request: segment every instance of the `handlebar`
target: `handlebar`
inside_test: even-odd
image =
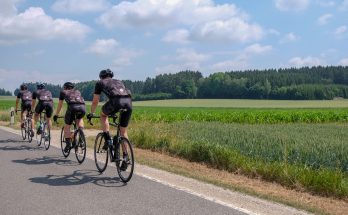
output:
[[[112,115],[108,115],[108,118],[112,118],[114,123],[116,124],[116,121],[118,117],[117,113],[122,113],[127,111],[127,109],[120,109],[119,111]],[[92,119],[95,118],[100,118],[100,116],[94,116],[87,118],[90,125],[94,126],[93,122],[92,124]]]

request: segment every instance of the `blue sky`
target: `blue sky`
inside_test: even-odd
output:
[[[20,83],[30,81],[42,81],[61,84],[67,81],[84,81],[97,79],[100,69],[111,68],[119,79],[141,80],[164,73],[174,73],[185,69],[201,71],[205,76],[215,72],[237,70],[294,67],[324,65],[348,65],[348,0],[238,0],[234,1],[220,0],[139,0],[119,1],[97,0],[1,0],[0,7],[0,88],[14,90]]]

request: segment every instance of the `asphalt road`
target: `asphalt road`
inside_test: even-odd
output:
[[[94,161],[87,159],[80,166],[72,153],[66,160],[61,154],[60,148],[51,147],[47,152],[42,148],[38,148],[34,142],[30,143],[22,141],[20,136],[4,131],[0,129],[0,214],[4,215],[13,214],[60,214],[82,214],[86,215],[91,214],[95,215],[100,214],[159,214],[163,215],[168,214],[225,214],[238,215],[245,214],[233,209],[147,179],[135,174],[128,184],[121,183],[117,176],[116,169],[111,166],[108,167],[105,173],[100,175],[96,170]]]

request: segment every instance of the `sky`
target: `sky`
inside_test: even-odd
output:
[[[98,79],[99,71],[106,68],[113,70],[117,79],[141,80],[161,74],[178,72],[184,70],[200,71],[204,76],[219,72],[253,69],[284,68],[292,67],[338,65],[348,66],[348,0],[184,0],[50,0],[0,0],[0,87],[12,91],[23,82],[47,82],[55,84],[62,84],[66,81],[80,82]]]

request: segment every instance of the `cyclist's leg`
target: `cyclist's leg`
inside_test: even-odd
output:
[[[64,128],[64,134],[66,145],[64,149],[65,152],[68,152],[70,150],[71,146],[72,139],[71,137],[72,135],[70,131],[71,126],[74,119],[73,116],[73,114],[69,105],[68,106],[67,111],[66,111],[64,119],[65,123]]]
[[[52,121],[51,119],[53,111],[53,103],[45,103],[45,109],[47,121],[48,128],[51,128],[52,126]]]
[[[25,107],[26,109],[25,104],[22,103],[21,106],[21,115],[20,113],[21,126],[23,129],[24,125],[24,114],[26,113],[25,109]]]
[[[115,108],[113,104],[113,100],[109,100],[109,101],[105,103],[102,107],[101,116],[101,124],[103,132],[109,132],[109,126],[108,115],[109,115],[115,112]]]
[[[86,113],[85,107],[84,103],[83,105],[81,104],[76,107],[76,115],[75,113],[76,119],[76,123],[78,128],[82,129],[84,128],[84,124],[83,117],[84,117]]]
[[[120,118],[120,135],[128,139],[128,135],[127,128],[131,117],[132,111],[132,102],[131,98],[121,98],[120,100],[120,104],[122,109],[126,109],[127,111],[121,113]]]
[[[111,137],[109,131],[110,128],[108,119],[108,115],[112,114],[114,111],[114,106],[112,100],[107,101],[102,107],[102,110],[100,115],[101,121],[102,131],[103,129],[105,139],[106,141],[105,146],[104,144],[103,149],[107,149],[107,144],[111,144]]]
[[[35,109],[35,113],[34,116],[32,120],[32,127],[34,130],[35,126],[35,123],[38,122],[39,115],[43,110],[44,109],[42,103],[40,102],[36,105]]]

